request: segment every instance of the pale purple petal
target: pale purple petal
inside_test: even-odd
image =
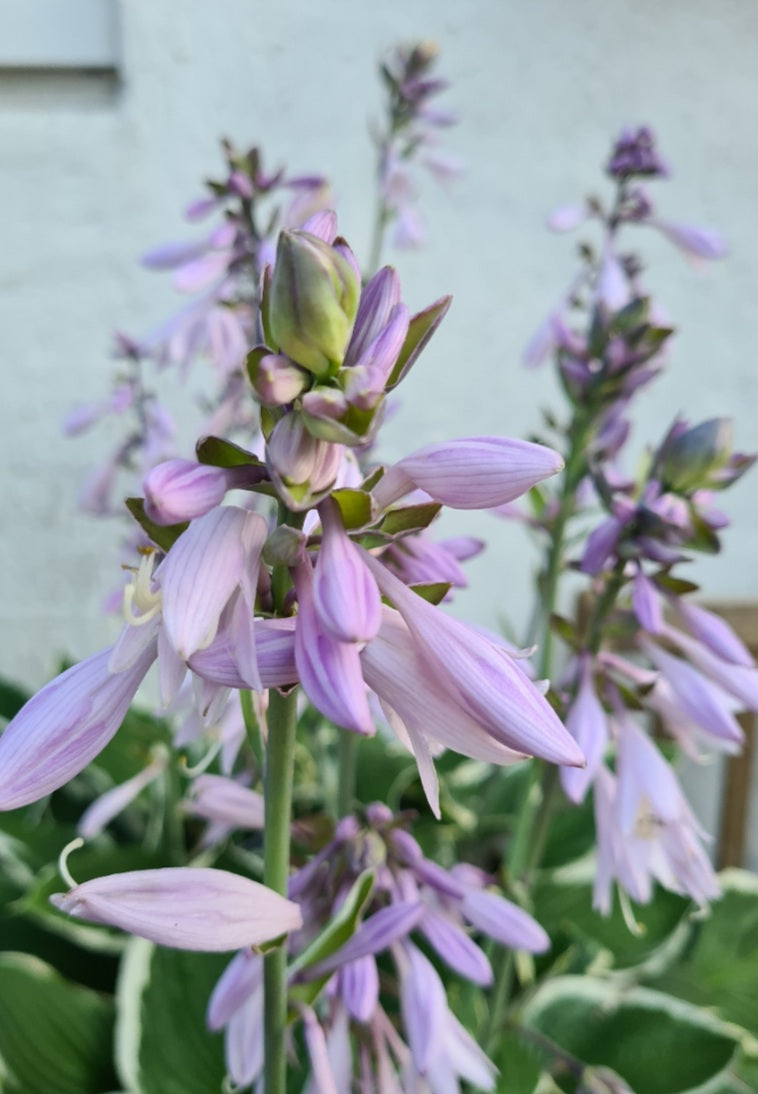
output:
[[[142,257],[142,264],[152,269],[171,269],[188,263],[205,254],[210,246],[208,238],[202,240],[189,242],[185,241],[167,243],[156,247],[145,253]]]
[[[608,246],[605,253],[598,275],[596,290],[598,298],[611,312],[619,311],[629,302],[631,291],[628,280],[618,259]]]
[[[530,338],[522,354],[522,361],[526,367],[531,368],[541,365],[547,357],[555,348],[557,344],[555,329],[556,313],[550,313],[539,325]]]
[[[263,991],[258,989],[228,1019],[225,1041],[225,1060],[230,1077],[240,1088],[249,1086],[262,1071],[264,1060],[263,1011],[264,1004]]]
[[[586,204],[569,204],[557,208],[547,217],[546,222],[549,229],[556,232],[568,232],[574,230],[588,218],[588,209]]]
[[[307,1045],[312,1066],[312,1075],[304,1094],[350,1094],[352,1070],[352,1055],[347,1013],[342,1007],[338,1010],[326,1037],[313,1011],[308,1007],[303,1007],[301,1011],[303,1015]]]
[[[400,281],[396,271],[391,267],[384,267],[375,274],[362,291],[352,336],[344,361],[345,367],[353,367],[371,343],[378,337],[389,321],[391,312],[401,301],[401,292]]]
[[[672,655],[649,642],[643,642],[643,646],[653,662],[664,675],[679,704],[688,716],[709,733],[734,741],[742,741],[743,735],[739,725],[731,712],[729,699],[718,685],[710,680],[690,664]],[[732,666],[733,671],[738,667]]]
[[[191,787],[187,810],[194,815],[226,824],[230,827],[246,830],[261,829],[264,824],[264,804],[262,795],[232,779],[212,774],[205,774],[194,779]]]
[[[610,555],[614,552],[619,540],[623,525],[617,518],[611,517],[604,521],[591,533],[587,539],[583,556],[580,565],[580,569],[583,573],[598,574],[603,570]]]
[[[585,768],[561,767],[561,782],[566,795],[577,804],[582,801],[602,761],[608,739],[607,717],[604,710],[596,695],[592,679],[591,664],[585,660],[581,673],[579,687],[566,719],[566,727],[575,739],[584,753],[587,763]]]
[[[0,738],[0,810],[11,810],[38,800],[66,783],[88,765],[115,735],[143,678],[156,656],[156,642],[152,641],[129,669],[120,673],[111,673],[107,667],[113,651],[109,648],[72,667],[47,685],[25,705],[6,727]]]
[[[332,210],[318,210],[301,225],[301,230],[307,232],[328,244],[333,244],[338,232],[338,221],[336,213]]]
[[[381,599],[376,583],[355,546],[347,536],[336,503],[330,498],[318,506],[323,528],[322,541],[315,569],[313,588],[314,601],[320,621],[331,637],[343,642],[367,642],[378,632],[381,620]]]
[[[394,903],[377,911],[364,921],[348,941],[329,957],[319,964],[305,970],[304,975],[309,978],[318,977],[351,962],[369,955],[374,955],[389,947],[392,943],[405,936],[418,924],[425,912],[424,906],[419,902],[403,902]]]
[[[136,775],[101,795],[92,802],[82,815],[77,825],[77,832],[85,840],[91,839],[100,834],[112,819],[117,816],[138,796],[141,791],[162,774],[166,766],[165,757],[154,761]]]
[[[216,869],[170,867],[161,869],[119,873],[87,881],[64,894],[54,894],[50,900],[60,911],[92,922],[110,925],[169,947],[207,952],[234,950],[270,941],[303,925],[299,907],[264,886],[239,875]]]
[[[172,280],[174,288],[178,291],[184,293],[192,293],[207,287],[223,275],[227,270],[230,260],[230,255],[225,252],[212,252],[201,256],[180,267],[174,275]]]
[[[298,596],[298,611],[295,638],[295,657],[299,678],[310,700],[322,714],[344,728],[369,736],[376,732],[362,675],[358,648],[354,644],[341,642],[331,637],[324,628],[317,614],[313,592],[313,576],[310,562],[306,561],[294,570],[294,580]]]
[[[220,615],[242,577],[243,566],[246,562],[245,544],[249,538],[262,544],[267,533],[266,523],[260,515],[235,507],[230,506],[215,509],[194,521],[175,543],[156,574],[163,592],[163,619],[170,639],[178,654],[185,660],[196,651],[210,644],[216,633]]]
[[[406,944],[402,950],[407,963],[401,971],[400,995],[404,1026],[407,1034],[415,1066],[421,1075],[425,1075],[440,1050],[443,1036],[447,1004],[444,987],[435,969],[426,957],[414,946]]]
[[[440,689],[437,675],[425,663],[412,636],[397,612],[384,607],[382,626],[378,635],[361,654],[364,677],[367,683],[398,716],[407,730],[412,729],[463,755],[502,765],[512,764],[524,758],[524,754],[506,746],[488,729],[488,723],[479,720]]]
[[[673,771],[651,739],[630,720],[626,719],[621,727],[618,751],[616,808],[621,829],[626,835],[633,831],[641,809],[651,809],[657,822],[672,822],[678,818],[681,811],[682,793]]]
[[[367,955],[342,966],[339,975],[339,991],[346,1008],[355,1020],[364,1023],[369,1022],[375,1012],[379,999],[379,977],[376,962],[373,956]]]
[[[676,643],[698,669],[737,700],[747,710],[758,711],[758,670],[752,665],[747,666],[726,661],[712,652],[706,645],[671,627],[665,627],[665,636]]]
[[[435,500],[453,508],[466,509],[494,508],[522,495],[538,482],[559,472],[563,466],[563,458],[550,448],[529,442],[498,437],[459,438],[440,444],[428,445],[400,461],[396,466],[415,486],[425,491]],[[402,495],[386,496],[388,480],[386,475],[375,488],[374,495],[381,508]]]
[[[727,253],[727,248],[723,237],[719,232],[684,223],[650,219],[646,222],[656,228],[681,250],[686,254],[696,258],[711,260],[724,258]]]
[[[470,888],[466,892],[460,907],[461,912],[472,925],[503,945],[533,953],[541,953],[550,949],[550,940],[548,935],[535,919],[518,906],[499,895],[483,889]]]
[[[456,924],[430,908],[421,920],[420,929],[438,955],[446,964],[460,975],[474,983],[487,987],[493,983],[493,972],[489,961],[479,946]]]
[[[401,303],[394,307],[387,325],[362,353],[355,365],[346,373],[345,395],[351,404],[363,409],[372,409],[384,393],[385,387],[395,365],[408,333],[409,321],[409,313],[406,306]]]
[[[498,1071],[478,1044],[452,1013],[448,1011],[443,1043],[444,1049],[438,1064],[448,1072],[452,1072],[459,1076],[478,1091],[494,1091]],[[434,1081],[437,1077],[436,1068],[432,1067],[429,1077],[434,1089]]]
[[[732,629],[720,616],[698,605],[692,604],[680,599],[676,603],[676,609],[685,625],[692,635],[718,657],[728,662],[748,668],[754,668],[755,662],[749,651]]]
[[[315,1094],[341,1094],[334,1076],[329,1055],[325,1034],[314,1012],[310,1007],[304,1006],[301,1011],[306,1044],[312,1067],[312,1081],[311,1085]]]
[[[263,957],[247,948],[237,953],[221,975],[214,988],[209,1001],[206,1018],[209,1029],[216,1031],[226,1025],[233,1014],[256,992],[262,996],[263,980]]]
[[[650,633],[657,634],[661,632],[663,625],[663,615],[660,597],[654,584],[639,568],[633,578],[632,589],[632,603],[635,614],[641,627]]]
[[[298,682],[299,678],[295,661],[295,619],[257,619],[255,623],[256,654],[262,689],[284,687]],[[229,631],[225,627],[208,647],[193,654],[188,663],[193,672],[213,683],[226,687],[240,689],[249,687],[241,674],[238,664],[238,650]]]
[[[515,661],[488,639],[424,600],[406,587],[377,560],[364,551],[364,557],[382,592],[392,599],[411,633],[419,654],[437,678],[440,690],[450,697],[508,748],[563,764],[583,765],[585,761],[580,750],[551,707]]]
[[[75,436],[85,431],[100,419],[104,411],[103,403],[96,404],[82,404],[72,409],[65,417],[62,428],[65,435],[70,436]]]

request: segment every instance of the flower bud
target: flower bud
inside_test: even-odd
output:
[[[177,458],[166,461],[151,469],[143,479],[143,489],[145,493],[145,510],[150,519],[161,525],[170,525],[193,519],[203,515],[221,503],[228,489],[226,469],[200,464],[196,462]]]
[[[261,403],[267,406],[278,406],[290,403],[303,391],[307,381],[307,374],[284,355],[268,353],[263,347],[258,347],[248,354],[247,363],[248,374],[255,392]]]
[[[732,422],[726,418],[713,418],[688,429],[683,422],[676,422],[661,448],[661,477],[669,488],[680,493],[688,493],[708,485],[711,475],[728,463],[733,447]]]
[[[320,376],[327,374],[333,365],[342,363],[354,323],[360,294],[360,280],[347,258],[335,247],[307,232],[295,230],[284,230],[279,237],[276,261],[270,291],[270,321],[271,333],[279,348],[298,364]]]
[[[289,413],[277,423],[267,443],[266,463],[276,488],[291,509],[301,511],[311,507],[334,485],[341,462],[343,449],[339,446],[313,437],[304,424],[301,414]]]

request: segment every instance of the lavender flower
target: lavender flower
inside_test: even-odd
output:
[[[487,887],[489,880],[481,871],[460,864],[447,872],[426,859],[402,818],[395,817],[384,804],[368,805],[364,818],[349,816],[339,822],[332,840],[291,878],[289,892],[303,910],[304,928],[289,936],[290,992],[297,1001],[299,986],[325,981],[321,1005],[301,1008],[315,1082],[335,1082],[338,1090],[347,1090],[354,1067],[374,1076],[380,1090],[407,1089],[407,1083],[426,1082],[430,1091],[445,1094],[451,1081],[468,1080],[485,1090],[494,1089],[496,1071],[490,1061],[450,1012],[438,971],[413,940],[420,932],[435,956],[473,983],[487,984],[492,976],[487,957],[468,932],[466,924],[504,944],[538,954],[549,947],[547,935],[527,913]],[[243,1085],[253,1082],[262,1058],[260,1030],[250,1020],[261,1000],[261,960],[243,951],[233,959],[212,993],[207,1020],[212,1029],[226,1028],[227,1064],[232,1078]],[[313,936],[337,914],[345,892],[367,868],[376,871],[375,887],[356,932],[324,961],[304,965],[302,956]],[[399,1033],[389,1028],[385,1007],[388,1003],[376,972],[376,955],[387,952],[398,972],[398,993],[402,1022]]]
[[[298,906],[250,879],[221,870],[177,867],[115,874],[87,881],[64,894],[55,894],[50,900],[63,912],[93,922],[115,926],[160,944],[181,949],[222,952],[260,944],[300,927],[302,921]]]

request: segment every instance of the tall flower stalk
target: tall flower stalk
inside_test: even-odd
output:
[[[121,599],[123,626],[113,646],[66,670],[20,709],[0,736],[0,809],[51,808],[93,797],[79,822],[79,835],[119,855],[124,831],[135,830],[164,863],[75,881],[62,857],[67,892],[53,894],[60,932],[75,918],[128,932],[159,946],[232,954],[208,999],[207,1027],[223,1034],[227,1081],[277,1094],[292,1088],[294,1055],[306,1091],[444,1094],[509,1088],[507,1030],[540,1054],[543,1079],[619,1094],[632,1089],[596,1049],[577,1050],[554,1002],[568,991],[570,1014],[600,991],[593,1027],[677,948],[635,968],[594,977],[590,947],[583,995],[563,972],[584,958],[535,919],[545,851],[561,812],[592,797],[595,817],[594,906],[606,916],[618,898],[628,922],[661,886],[702,906],[720,894],[703,837],[650,720],[693,756],[705,748],[732,754],[742,745],[736,710],[758,710],[758,669],[735,633],[689,595],[696,589],[678,573],[694,550],[718,550],[725,519],[713,502],[754,460],[735,451],[727,421],[675,422],[629,476],[622,468],[633,401],[660,371],[670,335],[643,285],[639,258],[621,249],[629,230],[648,226],[697,258],[718,258],[724,248],[717,234],[657,217],[645,183],[668,174],[648,128],[621,133],[608,162],[613,197],[564,207],[550,219],[557,231],[599,224],[600,247],[582,245],[582,268],[526,351],[531,365],[552,352],[568,406],[563,426],[548,418],[550,443],[473,435],[424,445],[389,466],[373,460],[388,403],[445,319],[448,296],[412,314],[395,268],[377,268],[389,225],[398,244],[418,242],[422,233],[411,172],[421,165],[446,178],[458,168],[433,150],[437,130],[453,120],[431,104],[446,85],[432,74],[436,51],[424,44],[396,50],[382,71],[388,93],[388,126],[378,136],[380,195],[369,278],[340,233],[321,178],[265,173],[257,149],[241,153],[225,142],[226,174],[186,211],[189,220],[221,219],[203,239],[150,252],[148,266],[172,270],[177,289],[201,295],[147,339],[118,342],[128,371],[107,403],[74,415],[73,432],[105,413],[134,412],[138,425],[99,477],[95,496],[109,509],[117,472],[138,472],[139,485],[127,502],[133,550]],[[535,623],[525,651],[446,612],[445,602],[466,580],[462,564],[484,546],[470,535],[435,540],[434,523],[444,507],[513,515],[519,498],[529,499],[523,518],[543,541]],[[184,371],[197,356],[209,356],[219,382],[192,460],[172,455],[170,426],[144,380],[146,361]],[[156,741],[133,763],[129,706],[153,664],[167,723],[152,721]],[[148,949],[130,947],[119,989],[131,1016],[149,1013],[160,978],[150,982]],[[589,585],[575,618],[564,612],[562,579],[570,569]],[[512,799],[507,844],[500,810],[493,840],[487,801],[505,786]],[[123,739],[130,767],[102,791],[102,776]],[[9,880],[29,874],[15,835],[1,846],[15,865]],[[164,784],[163,840],[144,801]],[[707,1028],[737,1051],[735,1024]],[[142,1043],[123,1085],[139,1083]]]

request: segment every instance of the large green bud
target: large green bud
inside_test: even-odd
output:
[[[711,485],[713,475],[729,463],[733,447],[733,432],[731,420],[726,418],[713,418],[689,428],[682,422],[677,422],[664,442],[660,454],[660,474],[666,486],[678,493],[686,494]]]
[[[272,336],[279,349],[299,365],[319,376],[324,376],[342,363],[352,330],[360,295],[360,278],[355,269],[337,248],[303,230],[283,230],[279,236],[276,261],[270,289],[269,322]]]

